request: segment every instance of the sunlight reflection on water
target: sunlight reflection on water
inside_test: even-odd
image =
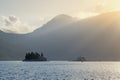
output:
[[[61,61],[57,61],[39,62],[30,62],[12,61],[0,61],[0,80],[120,80],[120,62],[73,62]]]

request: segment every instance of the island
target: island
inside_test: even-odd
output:
[[[22,61],[47,61],[47,60],[46,56],[45,58],[43,53],[42,51],[40,55],[38,52],[33,53],[35,52],[28,52],[27,54],[26,52],[25,59]]]
[[[85,57],[81,56],[79,57],[74,61],[79,61],[84,62],[82,61],[87,61]]]

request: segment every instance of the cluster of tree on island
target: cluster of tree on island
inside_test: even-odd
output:
[[[27,54],[26,52],[25,59],[22,61],[47,61],[47,60],[46,56],[45,58],[43,53],[42,51],[40,55],[38,52],[33,53],[35,52],[28,52]],[[79,57],[75,60],[73,61],[86,61],[86,58],[82,56]]]
[[[47,60],[46,56],[45,58],[43,53],[42,51],[40,55],[38,52],[33,53],[35,52],[28,52],[27,54],[26,52],[25,59],[22,61],[47,61]]]

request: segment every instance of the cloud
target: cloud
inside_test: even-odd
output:
[[[96,5],[93,11],[96,12],[104,12],[105,8],[106,7],[102,4],[98,4],[100,5]]]
[[[98,2],[94,8],[93,6],[93,11],[96,12],[102,13],[107,12],[118,10],[120,10],[119,6],[120,2],[120,0],[106,0],[102,1],[98,1]]]
[[[98,15],[98,13],[92,12],[88,12],[82,11],[78,13],[77,16],[78,18],[83,19],[94,16]]]
[[[13,26],[17,24],[20,24],[20,21],[18,17],[14,16],[10,16],[6,17],[7,16],[2,16],[3,21],[4,19],[5,26]]]
[[[21,21],[18,17],[11,15],[13,16],[3,16],[1,17],[0,26],[0,30],[1,30],[8,33],[14,33],[23,34],[31,32],[35,30],[36,28],[37,27],[33,26]]]

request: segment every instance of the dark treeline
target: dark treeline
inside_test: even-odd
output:
[[[43,52],[40,53],[40,54],[37,52],[28,52],[27,54],[26,52],[25,59],[22,61],[47,61],[47,60],[46,56],[45,58]],[[79,57],[75,60],[73,61],[86,61],[86,58],[82,56]]]
[[[47,61],[47,60],[44,56],[42,52],[41,53],[40,55],[38,52],[33,53],[35,52],[29,52],[27,53],[26,53],[24,61],[34,60],[39,61]]]
[[[36,52],[35,53],[33,52],[29,53],[31,52],[27,53],[26,54],[25,59],[38,59],[40,56],[40,54]]]

